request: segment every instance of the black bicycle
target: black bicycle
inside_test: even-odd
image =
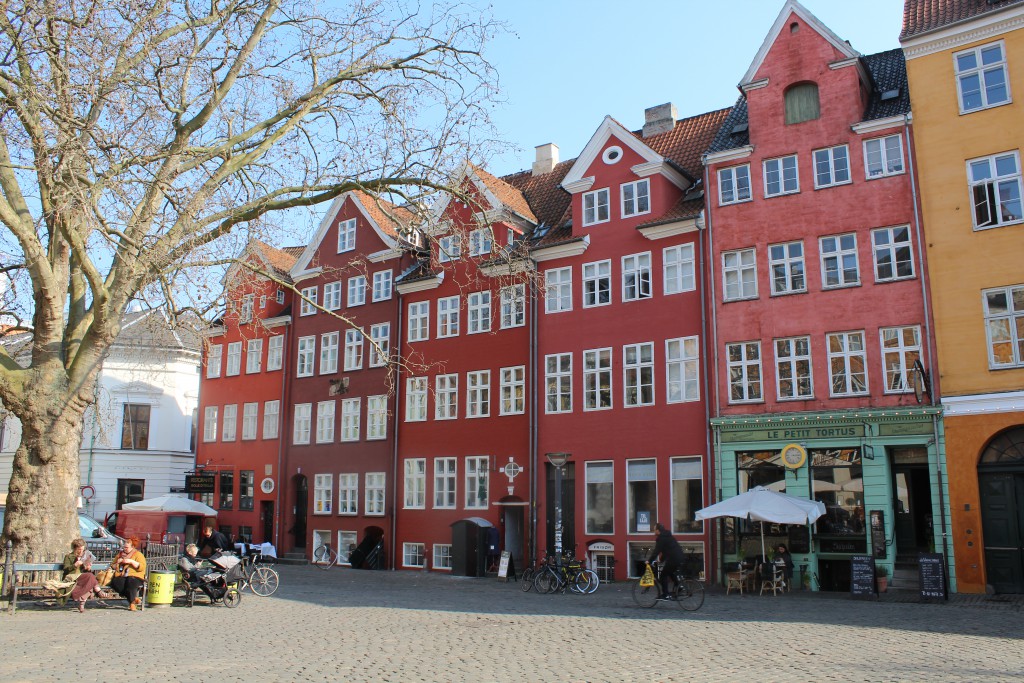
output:
[[[673,577],[674,588],[669,598],[669,602],[676,602],[680,608],[686,611],[695,611],[701,607],[704,601],[704,586],[698,579],[685,578],[683,569],[679,568]],[[639,607],[651,608],[657,604],[660,594],[660,577],[663,564],[656,561],[653,565],[648,563],[644,569],[651,569],[654,581],[647,586],[643,576],[634,583],[632,590],[633,599]]]

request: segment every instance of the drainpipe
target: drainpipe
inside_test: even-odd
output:
[[[290,368],[289,362],[291,355],[289,337],[292,323],[286,321],[282,344],[281,390],[278,417],[278,450],[277,475],[278,484],[276,488],[274,528],[274,535],[275,547],[283,549],[281,529],[283,492],[286,482],[284,474],[284,447],[287,430],[286,426],[287,404]]]
[[[399,452],[399,403],[401,391],[401,366],[403,331],[402,324],[403,320],[404,302],[402,294],[396,288],[398,312],[396,330],[396,352],[394,394],[394,400],[392,414],[394,415],[393,428],[392,463],[390,482],[390,499],[394,509],[390,516],[389,551],[389,567],[393,572],[396,567],[396,558],[395,554],[397,546],[396,536],[397,530],[397,480]]]
[[[92,426],[90,440],[88,466],[86,482],[87,485],[92,485],[94,458],[94,450],[98,423],[99,411],[98,400],[99,402],[99,380],[98,378],[94,387]],[[91,500],[89,503],[89,512],[90,516],[95,517],[95,508],[96,504]],[[95,486],[93,486],[94,495],[92,500],[95,500]],[[196,437],[198,445],[199,438],[197,433]]]
[[[530,526],[529,557],[524,559],[524,568],[532,565],[537,557],[537,512],[538,474],[537,470],[538,454],[537,362],[538,346],[537,273],[530,280],[530,333],[529,372],[529,431],[530,435],[529,454],[530,479],[529,496]],[[533,265],[536,270],[536,262]]]

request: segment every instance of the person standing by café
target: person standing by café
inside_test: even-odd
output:
[[[203,531],[204,537],[199,547],[199,552],[201,556],[208,557],[223,551],[231,551],[233,547],[231,541],[221,532],[215,529],[211,526],[206,526]]]
[[[133,537],[127,539],[121,552],[111,563],[111,568],[115,570],[116,576],[110,583],[110,587],[127,600],[131,611],[136,611],[142,600],[139,593],[145,581],[146,571],[146,560],[144,556],[138,549],[139,539]]]
[[[661,593],[658,600],[670,600],[670,595],[668,587],[670,578],[675,583],[675,573],[681,566],[684,560],[684,556],[682,548],[669,531],[661,523],[657,523],[655,527],[657,534],[656,543],[647,561],[651,562],[661,556],[663,563],[660,579],[661,583]]]
[[[792,557],[786,545],[781,543],[777,546],[774,558],[774,563],[778,566],[782,568],[783,575],[785,579],[787,588],[791,590],[791,583],[794,565]]]

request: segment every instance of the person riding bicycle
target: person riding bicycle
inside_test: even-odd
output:
[[[682,548],[669,531],[661,523],[657,523],[655,527],[657,534],[656,543],[647,561],[649,563],[662,556],[663,564],[660,578],[661,582],[661,593],[658,600],[670,600],[669,583],[670,578],[675,583],[675,574],[684,562],[684,554]]]

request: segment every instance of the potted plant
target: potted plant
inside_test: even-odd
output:
[[[888,582],[888,567],[885,565],[876,565],[876,585],[878,593],[883,593],[887,592]]]

